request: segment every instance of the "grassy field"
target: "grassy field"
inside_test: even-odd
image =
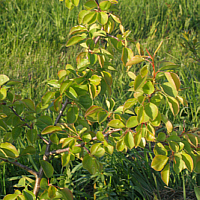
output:
[[[67,63],[75,65],[75,58],[78,51],[76,47],[68,48],[64,47],[68,38],[68,33],[71,27],[77,24],[77,15],[82,6],[83,0],[79,7],[71,11],[66,8],[63,2],[56,0],[34,0],[30,1],[24,0],[0,0],[0,68],[1,74],[6,74],[12,79],[20,80],[22,83],[18,91],[23,97],[33,98],[39,100],[44,92],[48,90],[45,79],[49,80],[55,78],[59,70],[65,67]],[[177,129],[182,130],[185,123],[186,130],[192,130],[200,127],[200,37],[200,5],[200,1],[196,0],[168,0],[166,1],[154,0],[149,1],[145,0],[138,1],[134,0],[119,0],[120,15],[125,28],[132,31],[131,38],[140,43],[152,53],[163,39],[163,44],[157,58],[158,63],[162,60],[168,60],[180,65],[179,73],[181,80],[182,88],[187,88],[181,92],[185,96],[189,104],[188,108],[181,108],[180,114],[175,120],[171,114],[171,119]],[[188,199],[195,199],[195,195],[193,189],[197,182],[197,175],[184,170],[179,176],[172,172],[169,187],[165,187],[158,173],[151,169],[149,165],[152,156],[150,148],[135,150],[126,155],[116,152],[112,158],[108,156],[102,161],[106,163],[105,172],[102,176],[91,178],[87,172],[83,170],[80,164],[76,169],[68,168],[61,171],[57,166],[57,174],[74,193],[77,199],[93,199],[91,184],[96,180],[96,196],[100,199],[106,198],[107,194],[112,199],[170,199],[180,199],[186,195]],[[119,57],[115,61],[117,70],[114,75],[116,77],[113,81],[113,87],[116,92],[111,95],[116,102],[116,106],[125,101],[132,94],[129,92],[123,93],[128,87],[129,79],[123,67]],[[24,174],[24,171],[18,171],[19,176],[16,176],[17,168],[13,166],[4,164],[0,166],[0,198],[14,190],[11,186]],[[182,34],[188,30],[189,43],[184,40]],[[197,43],[193,48],[192,44],[193,38],[197,38]],[[165,112],[169,112],[169,108],[165,107]],[[132,71],[137,71],[136,66]],[[134,46],[132,51],[136,52]],[[23,86],[24,90],[19,90]],[[117,34],[117,28],[114,33]],[[185,44],[184,48],[181,44]],[[23,139],[19,144],[23,143]]]

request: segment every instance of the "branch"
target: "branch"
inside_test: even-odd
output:
[[[114,132],[117,132],[123,129],[118,128],[120,129],[112,129],[109,131],[105,133],[103,133],[104,137],[106,137]],[[97,140],[97,137],[96,136],[91,139],[93,140]]]
[[[24,121],[26,126],[31,129],[31,125],[30,127],[26,122],[25,119],[24,119],[20,116],[19,116],[15,110],[14,111],[13,107],[9,107],[13,112],[15,115],[19,117],[21,121]]]
[[[36,177],[38,176],[38,173],[34,170],[20,163],[15,161],[11,161],[3,158],[0,158],[0,159],[4,161],[12,164],[21,168],[25,170]]]
[[[13,107],[9,107],[13,112],[15,115],[19,117],[21,121],[24,121],[26,126],[30,129],[32,129],[32,127],[26,123],[25,119],[24,119],[20,116],[18,115],[16,111],[15,111]],[[37,134],[37,136],[41,139],[47,144],[48,144],[48,141],[41,136],[42,135]]]
[[[70,150],[69,146],[68,148],[61,149],[55,150],[52,151],[47,154],[48,156],[51,155],[56,154],[60,154],[66,152]],[[83,143],[81,144],[74,145],[77,147],[84,147],[85,144]]]
[[[33,192],[37,198],[38,192],[39,194],[40,184],[43,174],[43,170],[41,166],[40,169],[38,173],[38,176],[36,178],[35,184]],[[63,114],[64,111],[66,107],[70,102],[69,102],[67,98],[63,105],[60,111],[58,116],[57,117],[55,121],[54,126],[56,126],[60,119]],[[48,143],[46,147],[45,153],[43,157],[44,162],[45,161],[48,161],[50,153],[50,149],[51,143],[52,143],[50,139],[49,139]]]

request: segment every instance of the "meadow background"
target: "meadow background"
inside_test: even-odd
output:
[[[68,39],[68,34],[71,27],[77,24],[77,16],[82,7],[84,0],[82,0],[79,7],[70,11],[66,8],[64,3],[57,0],[0,0],[0,73],[5,74],[12,79],[21,81],[20,87],[16,88],[19,94],[24,97],[34,99],[39,101],[42,95],[49,89],[46,81],[56,78],[59,70],[64,68],[67,63],[75,65],[75,59],[79,49],[75,47],[66,48],[66,43]],[[181,107],[180,112],[176,119],[170,114],[170,119],[175,125],[175,129],[182,131],[185,125],[186,130],[198,131],[200,124],[200,11],[200,1],[196,0],[168,0],[164,1],[158,0],[142,0],[138,1],[134,0],[119,0],[119,16],[121,17],[123,26],[132,32],[131,37],[136,43],[139,42],[152,53],[163,39],[163,44],[158,54],[157,59],[158,63],[163,60],[167,60],[175,63],[180,66],[178,71],[181,81],[183,90],[182,95],[188,100],[189,107]],[[178,176],[172,171],[170,178],[170,183],[167,188],[162,181],[159,174],[150,168],[152,153],[150,147],[145,149],[133,150],[126,154],[115,152],[112,157],[106,155],[103,161],[105,164],[105,173],[100,177],[90,177],[88,173],[82,168],[82,164],[78,164],[75,168],[69,167],[61,170],[57,164],[57,174],[73,192],[77,199],[94,199],[93,193],[95,192],[97,199],[104,199],[108,196],[113,199],[196,199],[194,189],[195,186],[200,186],[200,178],[197,174],[191,173],[185,170]],[[116,101],[116,106],[123,102],[132,95],[127,89],[130,81],[126,73],[126,69],[122,65],[120,58],[116,56],[114,77],[112,98]],[[12,165],[6,165],[0,162],[0,199],[5,195],[13,192],[13,187],[25,172]],[[19,147],[25,142],[22,137],[18,143]],[[131,69],[137,73],[139,65]],[[30,156],[29,160],[22,160],[25,164],[32,159]],[[96,182],[96,190],[93,189],[94,179]],[[166,107],[163,112],[167,112],[170,110]],[[116,28],[113,34],[117,34],[118,28]],[[135,46],[131,48],[136,52]]]

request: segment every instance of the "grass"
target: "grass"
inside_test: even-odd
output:
[[[67,63],[75,65],[75,58],[78,51],[77,47],[71,48],[66,48],[65,45],[68,38],[68,33],[71,27],[77,24],[77,15],[82,6],[83,0],[80,7],[70,11],[65,7],[64,3],[57,0],[34,0],[30,1],[24,0],[0,0],[0,71],[13,79],[21,80],[21,87],[25,89],[17,91],[24,97],[33,98],[39,101],[43,93],[48,90],[45,79],[50,80],[56,78],[59,70],[64,68]],[[165,1],[155,0],[150,1],[144,0],[139,1],[127,0],[125,1],[119,1],[119,9],[121,18],[126,29],[130,29],[132,33],[131,37],[137,42],[139,42],[152,53],[156,49],[161,40],[163,40],[163,44],[157,57],[158,64],[161,60],[169,60],[178,64],[181,66],[178,72],[181,78],[182,88],[188,88],[182,91],[182,95],[187,99],[189,104],[188,108],[181,107],[180,115],[174,120],[172,115],[170,115],[173,122],[180,131],[186,126],[187,130],[200,127],[200,80],[199,43],[195,45],[196,55],[187,42],[182,39],[182,32],[189,30],[189,42],[192,42],[192,36],[197,37],[197,41],[200,41],[200,15],[198,11],[200,8],[200,2],[195,0],[169,0]],[[158,173],[152,170],[149,165],[152,156],[150,149],[141,149],[139,150],[133,150],[127,154],[123,154],[116,152],[112,157],[108,156],[104,158],[105,166],[104,175],[100,174],[95,177],[90,177],[88,172],[84,171],[81,164],[74,168],[69,166],[61,172],[58,166],[56,175],[60,176],[59,185],[71,188],[77,199],[93,199],[95,194],[98,199],[106,199],[108,195],[112,199],[166,199],[169,197],[177,200],[180,196],[195,199],[195,195],[193,189],[197,181],[197,176],[184,170],[179,176],[172,171],[170,178],[170,183],[169,187],[165,187]],[[111,95],[116,102],[117,107],[133,94],[125,92],[128,88],[129,79],[121,63],[120,56],[114,61],[118,69],[114,73],[113,87],[115,92]],[[13,192],[13,188],[9,186],[17,183],[24,173],[14,166],[2,164],[0,167],[0,194],[4,195]],[[19,142],[19,148],[26,141],[22,138]],[[139,66],[137,66],[131,69],[136,72]],[[22,160],[25,163],[32,159],[28,156],[26,161]],[[185,43],[185,48],[181,47],[181,43]],[[170,112],[168,108],[164,108],[166,112]],[[15,177],[18,170],[19,177]],[[137,52],[134,46],[133,52]],[[95,188],[93,188],[94,182],[96,182]],[[116,27],[115,34],[118,33]]]

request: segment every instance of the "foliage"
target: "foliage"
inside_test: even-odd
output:
[[[103,165],[100,158],[106,154],[112,155],[115,147],[119,152],[125,152],[130,149],[139,147],[143,148],[148,144],[155,143],[153,150],[155,155],[150,166],[155,170],[161,172],[162,181],[168,186],[171,165],[178,175],[184,168],[199,173],[199,153],[198,148],[199,136],[194,133],[179,132],[173,129],[173,125],[166,115],[162,112],[162,106],[167,104],[171,112],[175,117],[179,112],[180,104],[187,105],[185,98],[180,96],[181,82],[178,75],[174,71],[179,67],[171,62],[162,62],[158,67],[154,58],[161,47],[162,41],[152,56],[146,48],[146,56],[141,45],[137,42],[136,46],[138,53],[134,55],[131,45],[135,44],[129,36],[130,31],[125,29],[117,13],[116,0],[100,1],[89,0],[84,5],[84,10],[79,11],[78,20],[79,25],[71,28],[69,35],[70,37],[66,45],[68,47],[79,44],[82,49],[76,58],[76,66],[67,64],[65,69],[58,71],[58,79],[47,81],[51,89],[42,96],[40,102],[35,102],[31,99],[24,99],[19,95],[15,94],[14,88],[19,82],[11,80],[4,74],[0,75],[0,87],[1,113],[0,126],[4,133],[4,137],[1,141],[0,148],[0,159],[4,162],[10,163],[23,169],[35,176],[35,180],[25,177],[21,178],[18,184],[26,188],[22,191],[16,190],[14,194],[7,195],[4,199],[48,199],[60,198],[65,199],[73,199],[73,194],[67,187],[61,187],[52,181],[55,174],[54,157],[60,159],[62,167],[66,167],[76,159],[80,159],[84,168],[94,175],[103,173]],[[122,105],[116,108],[114,100],[110,96],[113,91],[111,87],[113,80],[112,73],[116,67],[113,59],[117,53],[121,53],[121,60],[131,80],[129,91],[133,92],[133,96],[125,101]],[[39,155],[40,169],[31,168],[27,165],[23,165],[19,162],[21,158],[26,158],[31,155]],[[26,138],[27,144],[24,148],[18,149],[15,142],[22,136]],[[79,0],[65,0],[66,6],[71,9],[79,4]],[[142,63],[138,75],[131,71],[133,65]],[[118,27],[121,34],[112,35],[112,31]],[[163,125],[165,131],[157,133],[156,128]],[[106,102],[103,106],[98,104],[97,97]],[[37,153],[37,145],[42,150]],[[25,184],[26,179],[30,184]],[[50,116],[45,115],[50,112]]]

